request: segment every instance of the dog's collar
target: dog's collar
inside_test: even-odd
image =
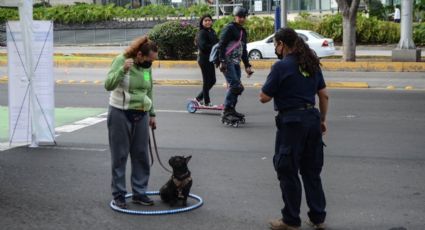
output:
[[[190,177],[190,171],[188,171],[182,175],[176,176],[173,175],[172,177],[173,179],[184,180],[185,178]]]

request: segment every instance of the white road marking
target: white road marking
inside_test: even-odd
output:
[[[157,112],[172,113],[189,113],[185,110],[154,110]]]
[[[65,125],[55,128],[55,137],[59,137],[61,133],[68,133],[76,131],[96,124],[102,122],[106,120],[107,112],[105,112],[94,117],[90,117],[77,121],[72,124]],[[0,151],[4,151],[16,147],[28,145],[28,144],[13,145],[9,145],[9,142],[0,142]],[[185,110],[163,110],[159,109],[161,110],[156,110],[157,112],[164,113],[187,113],[187,111]],[[67,148],[70,150],[78,150],[78,148],[76,148],[70,149],[73,147],[62,147],[56,146],[58,147],[48,147],[50,148],[62,148],[66,149]],[[87,150],[90,151],[104,151],[103,149],[99,149],[97,150]],[[82,148],[80,149],[82,150],[86,150],[88,149]],[[46,148],[48,148],[44,146],[39,147]]]
[[[39,146],[39,148],[48,149],[68,150],[79,151],[93,151],[102,152],[107,150],[108,149],[102,148],[90,148],[78,147],[74,147],[56,146]]]

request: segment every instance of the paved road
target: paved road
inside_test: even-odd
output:
[[[279,210],[282,206],[276,176],[272,168],[271,158],[273,153],[274,131],[272,104],[260,105],[257,100],[258,89],[252,88],[247,89],[240,101],[239,111],[247,113],[247,125],[236,129],[222,126],[216,113],[203,113],[189,114],[184,112],[185,98],[195,96],[198,87],[155,87],[155,102],[159,111],[157,137],[163,159],[176,154],[191,154],[193,158],[189,165],[195,180],[192,192],[205,198],[205,206],[195,211],[178,215],[149,217],[124,215],[111,211],[107,205],[111,198],[109,192],[109,171],[110,163],[105,122],[57,137],[58,147],[31,149],[23,147],[0,152],[0,218],[3,229],[189,229],[266,229],[266,220],[279,216]],[[425,135],[425,93],[421,91],[330,90],[331,100],[329,119],[329,131],[325,140],[327,144],[323,177],[328,206],[328,223],[331,229],[374,229],[381,230],[398,229],[421,230],[425,221],[425,183],[424,179],[425,169],[424,141]],[[56,87],[56,106],[105,107],[107,94],[101,86],[89,85],[83,86],[63,85]],[[152,169],[150,188],[156,191],[169,177],[156,163]],[[223,98],[224,88],[218,87],[213,90],[213,101],[220,102]],[[6,85],[0,85],[0,105],[5,105]],[[306,219],[306,207],[302,206],[302,218]]]
[[[425,89],[425,73],[421,72],[337,72],[324,72],[325,79],[328,81],[339,82],[367,82],[371,88],[386,88],[389,86],[393,86],[396,88],[404,88],[407,86],[411,86],[416,89]],[[54,68],[54,80],[74,80],[78,81],[83,80],[94,81],[98,80],[103,81],[107,75],[108,69],[104,68]],[[171,69],[165,68],[158,68],[153,70],[154,79],[161,80],[169,79],[170,80],[185,79],[190,80],[201,80],[201,73],[199,69],[195,68],[189,68],[185,69],[181,68],[175,68]],[[269,71],[264,69],[257,69],[252,77],[248,79],[244,76],[242,80],[246,83],[250,84],[257,83],[264,83]],[[223,75],[217,70],[217,83],[221,86],[225,81]],[[0,67],[0,77],[7,75],[7,67]]]

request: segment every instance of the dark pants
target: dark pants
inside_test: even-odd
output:
[[[198,101],[204,100],[204,104],[208,104],[211,102],[209,92],[211,88],[215,85],[216,81],[216,77],[214,64],[208,60],[205,60],[201,59],[197,61],[201,69],[203,81],[203,86],[202,90],[198,95],[197,97],[196,97]]]
[[[305,191],[307,204],[309,208],[308,216],[313,223],[318,224],[324,222],[326,215],[325,208],[326,202],[320,175],[323,165],[323,146],[322,135],[320,127],[320,112],[316,109],[299,111],[292,111],[276,116],[277,133],[276,138],[275,153],[273,161],[280,183],[284,205],[282,212],[284,222],[293,226],[300,226],[301,222],[299,215],[301,202],[302,190],[299,174],[301,175]]]
[[[130,154],[131,160],[131,184],[134,197],[144,194],[147,189],[150,172],[150,168],[148,151],[149,131],[149,113],[143,112],[137,122],[131,122],[124,111],[110,106],[107,119],[107,123],[109,138],[109,144],[111,153],[112,169],[112,181],[111,185],[113,198],[117,198],[121,196],[125,196],[127,192],[126,187],[126,167],[128,155]]]
[[[236,64],[229,62],[227,64],[227,70],[225,74],[225,77],[228,84],[228,91],[227,91],[225,99],[224,104],[226,108],[235,108],[238,101],[238,97],[242,94],[243,88],[241,81],[241,68],[239,64]]]

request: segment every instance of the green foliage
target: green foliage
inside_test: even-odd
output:
[[[222,30],[226,25],[234,20],[232,16],[224,16],[226,17],[221,17],[221,18],[215,21],[214,20],[213,28],[216,32],[219,38]]]
[[[369,16],[374,17],[375,17],[382,20],[386,20],[386,12],[384,7],[381,1],[382,0],[369,0],[371,1],[367,1],[369,12]]]
[[[214,13],[214,9],[208,5],[204,4],[195,4],[191,6],[184,12],[184,14],[186,17],[191,16],[197,16],[199,17],[203,15],[208,14],[213,15]],[[186,9],[186,8],[182,8],[185,9]]]
[[[149,33],[149,38],[156,42],[159,47],[159,58],[162,59],[183,60],[194,59],[195,57],[196,46],[194,44],[194,39],[196,34],[198,30],[197,28],[187,23],[172,21],[156,25]]]
[[[315,30],[317,25],[319,21],[317,18],[306,12],[301,12],[299,15],[299,17],[296,17],[294,21],[292,21],[288,22],[288,26],[294,29],[300,29],[311,30]]]
[[[248,41],[250,42],[258,40],[261,40],[275,32],[274,31],[274,19],[271,17],[261,17],[251,16],[253,17],[249,17],[247,22],[245,26],[244,27],[246,28],[248,35]]]
[[[342,15],[340,14],[336,14],[334,15],[325,15],[322,20],[317,26],[315,31],[324,36],[324,37],[331,38],[336,42],[342,42],[343,31],[342,20],[343,22]]]
[[[413,34],[413,39],[416,45],[421,45],[421,46],[425,45],[425,23],[422,23],[414,25]]]
[[[253,17],[248,17],[248,19],[245,24],[244,27],[247,31],[248,35],[248,42],[264,39],[266,37],[270,35],[274,32],[274,19],[271,17],[263,17],[251,16]],[[231,16],[221,17],[220,19],[215,21],[213,25],[213,28],[217,33],[219,37],[223,28],[228,24],[233,21],[233,17]]]
[[[151,4],[147,6],[133,9],[126,7],[115,6],[114,4],[103,5],[95,4],[77,3],[74,5],[59,5],[52,7],[45,7],[41,4],[37,4],[37,7],[34,7],[34,19],[39,20],[53,20],[54,22],[66,24],[77,23],[82,24],[86,23],[106,21],[115,19],[130,20],[134,20],[145,17],[163,20],[170,16],[182,16],[199,17],[204,14],[208,13],[213,14],[213,9],[204,4],[195,4],[187,8],[183,7],[175,8],[169,5],[165,5]],[[8,20],[16,20],[17,10],[16,8],[1,8],[0,22],[4,22]]]
[[[9,20],[18,20],[19,18],[19,14],[17,8],[0,8],[0,23],[4,23]]]

